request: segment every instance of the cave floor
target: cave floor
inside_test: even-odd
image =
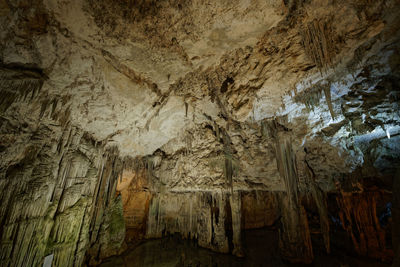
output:
[[[311,265],[291,264],[285,262],[280,258],[278,244],[278,231],[269,229],[256,229],[244,231],[244,243],[246,258],[238,258],[228,254],[220,254],[197,246],[194,241],[183,240],[178,236],[171,236],[153,240],[148,240],[118,256],[109,258],[103,262],[100,266],[104,267],[127,266],[133,266],[137,267],[148,266],[154,267],[177,266],[189,266],[193,267],[208,266],[216,267],[233,266],[252,266],[256,267],[263,266],[299,266],[350,267],[356,266],[369,267],[382,267],[390,265],[369,259],[356,257],[345,252],[333,245],[332,252],[329,256],[324,252],[322,247],[314,246],[314,261]]]

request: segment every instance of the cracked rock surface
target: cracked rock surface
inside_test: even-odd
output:
[[[338,218],[358,254],[391,263],[397,247],[399,220],[395,183],[400,161],[400,20],[400,3],[396,0],[367,1],[321,0],[266,1],[104,0],[0,0],[0,266],[42,266],[45,256],[54,255],[53,266],[95,265],[105,258],[122,252],[130,244],[145,238],[158,238],[170,233],[180,233],[183,237],[196,239],[199,245],[216,251],[243,256],[241,230],[280,224],[279,246],[285,260],[309,263],[313,260],[311,233],[315,212],[326,251],[330,251],[332,218]],[[387,225],[379,221],[389,201],[393,207],[393,217]],[[363,216],[356,212],[362,208],[369,209]]]

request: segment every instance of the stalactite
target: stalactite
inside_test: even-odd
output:
[[[332,102],[331,97],[330,83],[327,85],[323,86],[323,90],[325,95],[325,99],[326,99],[331,116],[334,121],[335,119],[335,114],[334,114]]]
[[[233,171],[232,160],[231,155],[226,152],[224,153],[225,157],[224,174],[230,189],[233,194]]]
[[[332,66],[334,58],[336,54],[335,39],[334,41],[335,34],[331,27],[330,22],[321,20],[314,19],[313,21],[307,24],[305,28],[299,33],[302,37],[302,44],[307,54],[310,58],[317,66],[321,71],[328,68],[328,67]]]
[[[261,135],[263,139],[266,139],[268,136],[268,126],[267,126],[265,121],[261,121],[261,127],[260,125]]]
[[[43,100],[41,104],[40,114],[39,117],[42,118],[43,118],[44,115],[46,110],[47,110],[49,103],[49,98],[48,100],[47,98]]]
[[[293,205],[294,203],[289,201],[290,197],[288,193],[284,193],[279,196],[280,209],[282,217],[281,218],[281,227],[279,230],[279,245],[281,254],[283,258],[293,263],[303,263],[310,264],[313,260],[313,255],[311,239],[306,212],[302,205]]]
[[[281,138],[278,137],[278,141],[276,144],[276,158],[278,169],[283,180],[285,185],[285,187],[289,197],[289,202],[298,203],[298,182],[296,166],[295,157],[291,146],[291,142],[285,137]]]
[[[221,192],[184,192],[176,193],[168,192],[166,193],[155,193],[152,198],[149,209],[146,234],[146,238],[158,238],[168,234],[179,233],[184,238],[191,238],[196,239],[199,245],[216,251],[225,253],[229,252],[229,237],[227,235],[227,227],[231,230],[235,228],[236,233],[231,232],[235,235],[237,248],[239,248],[240,230],[236,227],[240,227],[240,215],[235,213],[240,211],[240,203],[233,199],[235,207],[231,211],[230,204],[229,194]],[[234,212],[236,217],[228,218],[230,212]],[[226,203],[229,203],[229,209],[226,208]],[[236,225],[232,225],[234,219]]]
[[[217,123],[215,121],[214,123],[214,128],[216,135],[216,139],[218,143],[220,139],[220,129]]]
[[[306,107],[307,111],[313,111],[314,107],[318,106],[321,100],[322,96],[322,92],[323,92],[325,97],[330,114],[333,120],[335,119],[335,115],[332,104],[330,87],[331,83],[329,81],[327,84],[323,84],[319,83],[314,85],[314,86],[309,89],[305,90],[298,94],[294,95],[294,100],[295,102],[304,104]]]
[[[43,81],[41,80],[37,80],[33,79],[29,80],[21,80],[5,81],[0,79],[0,93],[1,97],[0,104],[0,111],[3,112],[7,110],[13,103],[21,100],[26,102],[27,95],[32,92],[32,99],[38,90],[39,92],[41,85],[42,87]]]
[[[100,236],[105,234],[103,230],[102,230],[107,219],[108,218],[104,216],[112,211],[115,201],[116,193],[115,195],[117,181],[123,170],[123,165],[118,156],[118,148],[112,147],[105,153],[102,166],[99,173],[99,179],[96,187],[95,196],[92,203],[91,223],[89,228],[90,238],[90,246],[89,255],[92,255],[90,260],[96,262],[102,249]]]
[[[187,132],[185,136],[185,152],[186,156],[190,154],[191,154],[192,148],[192,136],[190,132]]]
[[[146,157],[145,167],[146,173],[146,177],[150,187],[152,186],[152,182],[154,175],[154,165],[153,161],[151,157]]]
[[[302,103],[305,105],[308,111],[314,110],[315,106],[319,105],[322,95],[322,87],[318,85],[313,86],[313,87],[298,94],[294,97],[295,102]]]
[[[296,262],[311,263],[313,259],[313,254],[310,233],[306,213],[299,200],[298,191],[298,178],[295,153],[293,151],[290,136],[279,129],[284,127],[274,120],[268,122],[269,131],[275,143],[275,151],[277,167],[285,186],[285,191],[279,199],[281,212],[282,216],[281,221],[281,228],[279,232],[280,243],[279,243],[282,256],[291,262]]]
[[[1,230],[0,237],[0,265],[23,266],[40,266],[45,255],[54,254],[53,265],[64,266],[80,266],[83,261],[87,249],[97,241],[97,227],[104,224],[103,216],[108,212],[107,208],[115,194],[115,183],[120,167],[117,150],[110,149],[106,151],[103,161],[103,167],[99,164],[103,151],[102,147],[97,146],[90,135],[70,125],[63,128],[54,123],[49,118],[39,126],[31,140],[30,149],[26,150],[25,158],[13,172],[7,171],[4,176],[4,183],[0,183],[0,188],[3,192],[9,186],[13,187],[13,195],[20,195],[29,188],[31,195],[27,195],[23,198],[10,197],[6,194],[1,196],[0,213]],[[49,102],[50,110],[55,106],[54,99]],[[89,238],[92,234],[94,242],[90,243]],[[46,123],[52,123],[51,128]],[[96,186],[96,180],[101,182]]]
[[[224,175],[232,194],[233,194],[233,177],[237,175],[239,170],[239,164],[233,155],[233,149],[231,145],[231,141],[229,136],[227,132],[221,128],[220,132],[221,131],[224,147]]]

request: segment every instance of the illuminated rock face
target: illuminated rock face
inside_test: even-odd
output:
[[[97,145],[90,135],[83,133],[80,129],[69,124],[62,126],[55,120],[49,118],[42,121],[39,125],[35,125],[36,118],[28,112],[22,122],[11,116],[2,118],[2,137],[8,138],[12,142],[2,144],[4,149],[2,153],[1,194],[1,262],[3,266],[36,266],[42,264],[45,255],[54,254],[53,263],[60,266],[66,265],[72,266],[81,264],[89,248],[92,255],[108,256],[118,252],[123,241],[125,230],[120,200],[114,198],[116,181],[118,174],[118,158],[116,152]],[[29,97],[31,103],[38,101],[38,97]]]
[[[346,232],[358,254],[390,262],[399,243],[399,201],[395,175],[400,162],[400,113],[399,5],[397,1],[260,1],[158,1],[26,0],[0,2],[0,266],[31,266],[43,264],[45,256],[53,255],[53,266],[79,266],[83,263],[96,264],[106,257],[120,253],[130,244],[172,233],[196,239],[199,245],[217,251],[243,256],[241,230],[269,226],[279,227],[281,256],[292,262],[311,262],[313,258],[311,234],[315,218],[327,252],[334,238],[330,233],[336,219],[341,221],[341,231]],[[386,205],[392,205],[393,219],[385,215]]]
[[[150,202],[152,198],[152,193],[148,189],[148,185],[146,177],[146,174],[143,170],[139,172],[124,171],[121,178],[118,183],[116,191],[121,195],[123,208],[123,213],[126,230],[126,235],[125,240],[129,243],[133,243],[141,240],[145,237]]]

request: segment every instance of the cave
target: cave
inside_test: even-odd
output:
[[[214,0],[0,0],[0,266],[103,266],[325,266],[400,266],[400,4],[398,0]]]

